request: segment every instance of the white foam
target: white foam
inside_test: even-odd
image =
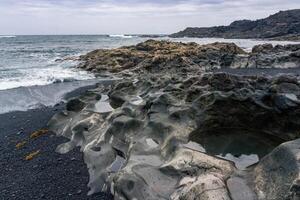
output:
[[[9,89],[21,87],[36,86],[46,85],[59,82],[66,82],[82,80],[87,80],[95,78],[95,76],[88,72],[74,68],[69,67],[65,68],[61,66],[54,66],[56,67],[39,68],[19,69],[15,69],[18,75],[0,78],[0,90],[4,90]]]
[[[17,36],[9,35],[0,35],[0,38],[15,38]]]
[[[42,86],[21,87],[12,89],[4,90],[0,91],[0,114],[9,112],[14,111],[25,111],[31,109],[37,108],[43,106],[52,106],[56,104],[63,100],[64,96],[68,93],[78,88],[89,86],[91,86],[101,81],[102,80],[96,79],[92,79],[94,80],[78,81],[71,82],[65,83],[61,83]]]
[[[109,37],[120,38],[133,38],[133,36],[129,35],[120,34],[117,34],[113,35],[109,35]]]

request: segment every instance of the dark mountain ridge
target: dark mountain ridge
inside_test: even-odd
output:
[[[253,21],[249,20],[240,20],[232,22],[229,26],[201,27],[203,28],[191,27],[185,29],[185,30],[169,35],[172,37],[210,37],[233,38],[247,39],[254,38],[281,39],[294,40],[300,40],[300,9],[295,9],[293,10],[281,11],[266,18]]]

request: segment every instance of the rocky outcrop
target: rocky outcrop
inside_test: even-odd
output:
[[[169,36],[173,37],[208,37],[231,38],[241,38],[245,39],[254,38],[260,38],[275,39],[279,40],[283,39],[288,40],[295,40],[299,39],[300,33],[300,9],[294,9],[296,10],[281,11],[264,19],[260,19],[255,21],[248,20],[244,20],[236,21],[232,23],[228,26],[221,26],[206,28],[188,28],[184,30],[173,34]]]
[[[200,71],[210,71],[214,69],[231,68],[295,68],[300,67],[300,44],[286,45],[285,46],[279,45],[274,46],[270,44],[258,45],[253,47],[252,52],[246,52],[232,43],[216,43],[205,45],[201,45],[194,43],[183,43],[164,41],[149,40],[134,46],[127,46],[116,49],[101,49],[93,51],[80,57],[81,63],[80,67],[87,70],[103,74],[106,73],[121,73],[123,77],[127,72],[127,75],[139,73],[161,73],[165,72],[169,74],[183,74],[192,73]]]
[[[194,43],[181,43],[165,41],[148,40],[148,41],[132,46],[123,47],[116,49],[108,49],[110,50],[101,49],[93,51],[79,58],[84,62],[80,67],[95,72],[113,72],[111,73],[119,72],[130,69],[131,72],[142,72],[144,71],[153,73],[165,71],[169,73],[175,72],[176,73],[187,70],[194,71],[223,67],[229,67],[237,54],[245,54],[244,51],[233,43],[216,43],[205,45],[201,45]]]
[[[249,55],[247,59],[243,64],[243,60],[238,60],[238,65],[242,64],[240,67],[253,68],[295,68],[300,67],[300,44],[288,45],[283,46],[281,45],[272,46],[271,44],[264,44],[262,45],[258,45],[253,47],[252,51]]]
[[[276,66],[289,61],[298,62],[298,46],[277,46],[263,45],[254,47],[251,53],[246,53],[234,44],[218,43],[203,45],[150,40],[137,45],[111,50],[97,50],[81,57],[81,67],[96,72],[108,72],[123,78],[108,87],[100,86],[84,95],[69,101],[66,106],[67,110],[54,116],[49,123],[50,128],[59,135],[71,139],[57,148],[58,153],[66,153],[77,146],[81,147],[90,175],[90,194],[105,190],[111,192],[115,199],[192,199],[210,200],[269,199],[298,199],[298,152],[296,148],[300,132],[300,78],[295,75],[262,76],[236,75],[221,72],[217,73],[207,72],[209,69],[238,66],[236,64],[256,62],[256,66]],[[294,140],[290,143],[286,143],[271,151],[282,142]]]
[[[241,191],[236,189],[236,181],[235,174],[238,170],[231,161],[216,157],[192,145],[191,140],[194,137],[204,138],[214,132],[221,134],[227,134],[233,130],[238,130],[238,134],[244,135],[244,130],[283,141],[291,140],[299,137],[300,120],[300,91],[299,78],[292,76],[279,76],[274,78],[251,76],[239,76],[222,73],[212,73],[204,74],[200,73],[188,77],[159,75],[135,76],[135,81],[128,79],[116,82],[110,89],[100,87],[79,98],[80,106],[74,106],[74,99],[68,104],[69,110],[55,116],[50,122],[50,127],[58,134],[70,138],[69,142],[58,147],[58,152],[66,153],[76,146],[80,146],[84,154],[85,161],[89,169],[91,194],[106,189],[111,190],[116,199],[188,199],[230,199],[234,196],[239,196]],[[261,193],[270,194],[267,184],[269,173],[264,173],[272,163],[263,160],[254,170],[253,180],[241,178],[247,189],[246,194],[251,197],[260,197]],[[277,189],[277,193],[271,194],[279,199],[290,192],[290,188],[294,188],[294,174],[292,177],[272,182],[273,186]],[[278,167],[286,165],[283,161],[277,163]],[[250,167],[248,174],[253,172]],[[227,186],[230,179],[230,188]]]

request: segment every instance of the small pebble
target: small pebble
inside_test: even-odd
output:
[[[17,135],[19,135],[23,133],[23,131],[19,131],[18,133],[17,131]]]
[[[79,190],[78,189],[77,194],[81,194],[82,192],[83,191]]]
[[[34,169],[38,168],[38,165],[34,165],[33,167]]]

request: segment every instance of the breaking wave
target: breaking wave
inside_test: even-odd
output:
[[[119,34],[115,35],[109,35],[109,37],[118,38],[132,38],[135,36],[130,35],[126,35],[122,34],[118,35]]]
[[[76,81],[46,85],[25,87],[21,87],[5,90],[0,90],[0,114],[6,113],[14,111],[24,111],[37,108],[48,106],[53,106],[58,103],[64,100],[65,95],[79,88],[88,87],[92,87],[101,80],[98,79],[94,79],[90,80],[80,81]],[[37,84],[37,82],[33,82],[28,81],[27,84],[30,85]],[[44,84],[41,80],[40,84]]]
[[[15,38],[17,36],[9,35],[0,35],[0,38]]]
[[[94,75],[84,71],[73,68],[51,67],[53,68],[31,69],[19,70],[18,73],[23,75],[18,75],[0,78],[0,90],[13,89],[11,88],[26,87],[40,85],[48,85],[54,83],[70,82],[74,81],[85,80],[93,79]]]

